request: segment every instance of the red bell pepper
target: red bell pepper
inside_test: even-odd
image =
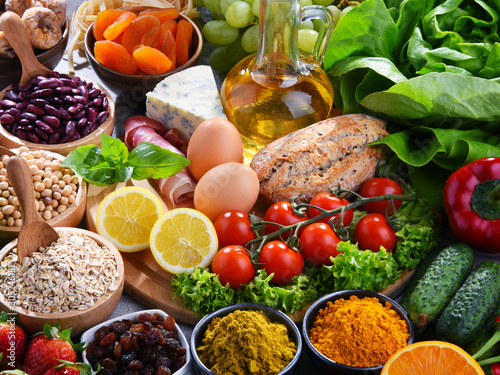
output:
[[[472,162],[456,170],[446,181],[443,191],[444,208],[448,217],[451,230],[457,240],[469,245],[474,249],[485,253],[500,254],[500,157],[487,157]]]

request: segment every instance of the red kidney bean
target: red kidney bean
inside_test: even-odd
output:
[[[31,98],[31,93],[33,92],[29,91],[23,91],[25,92],[20,92],[19,97],[22,100],[30,100]]]
[[[50,71],[48,75],[51,78],[60,78],[61,76],[61,74],[59,72],[55,71]]]
[[[58,96],[50,96],[52,97],[48,97],[47,99],[49,103],[50,104],[56,106],[60,105],[64,105],[64,102],[62,98]]]
[[[9,114],[13,116],[16,122],[19,122],[21,119],[21,113],[18,109],[14,108],[11,108],[8,112]]]
[[[61,82],[62,81],[64,86],[67,87],[72,88],[77,87],[76,83],[74,82],[69,78],[61,78]]]
[[[66,126],[66,135],[72,137],[75,135],[76,131],[76,125],[74,121],[69,121]]]
[[[40,143],[40,140],[36,134],[30,131],[25,133],[27,134],[29,140],[35,143]]]
[[[18,94],[12,89],[5,91],[5,99],[8,99],[13,101],[16,102],[18,101]]]
[[[96,88],[91,88],[93,89],[89,89],[89,99],[93,99],[101,95],[101,90],[100,90]]]
[[[62,86],[54,89],[55,92],[61,94],[68,94],[72,93],[72,88],[68,86]]]
[[[51,144],[57,144],[59,140],[60,136],[60,134],[59,133],[56,133],[52,134],[49,138],[48,143]]]
[[[107,111],[103,111],[98,114],[96,119],[96,123],[101,124],[106,121],[109,116],[109,112]]]
[[[33,104],[29,104],[26,109],[30,112],[35,114],[41,116],[45,114],[45,112],[42,108],[38,106]]]
[[[109,102],[107,97],[105,96],[101,99],[103,100],[102,109],[104,111],[108,111],[109,107]]]
[[[75,120],[79,120],[80,118],[84,118],[86,115],[87,111],[84,109],[83,109],[79,111],[74,114],[73,114],[72,118]]]
[[[97,123],[93,124],[91,128],[89,133],[90,133],[96,130],[100,125],[100,124],[96,122]]]
[[[76,76],[72,77],[71,79],[74,83],[78,85],[78,84],[81,80],[80,81],[80,77]]]
[[[88,122],[87,118],[83,117],[81,118],[80,118],[76,124],[77,128],[81,128],[85,126],[89,121]]]
[[[60,121],[57,117],[48,115],[44,115],[42,118],[43,121],[53,128],[58,128],[60,125]]]
[[[74,97],[70,95],[65,95],[62,99],[66,102],[72,104],[76,104],[76,99],[74,99]]]
[[[52,134],[54,133],[54,129],[44,122],[45,121],[40,120],[36,120],[35,123],[36,126],[48,134]]]
[[[47,78],[49,79],[44,79],[39,82],[39,87],[43,89],[48,88],[53,89],[57,87],[59,87],[63,85],[63,82],[58,78]]]
[[[84,137],[89,134],[90,134],[93,124],[89,122],[81,129],[80,134]]]
[[[33,131],[41,140],[48,141],[49,139],[49,135],[43,131],[39,128],[35,127],[33,130]]]
[[[5,129],[7,131],[11,133],[12,133],[12,127],[13,129],[12,125],[3,125],[3,126]]]
[[[30,123],[32,122],[27,119],[24,118],[20,119],[18,123],[19,123],[20,126],[26,126],[32,124]]]
[[[9,114],[2,114],[4,115],[0,116],[0,123],[3,125],[11,125],[15,123],[15,120],[13,116]]]
[[[18,104],[14,101],[9,99],[4,99],[0,101],[2,108],[7,109],[13,108]]]
[[[61,107],[57,110],[59,110],[61,114],[61,118],[65,120],[69,120],[71,119],[71,115],[67,110],[67,109]]]
[[[97,114],[96,110],[95,109],[91,107],[87,112],[88,121],[93,124],[94,123],[96,122]]]
[[[54,94],[54,90],[49,88],[44,88],[46,89],[39,89],[33,92],[31,95],[32,98],[42,98],[47,97]]]
[[[19,91],[22,92],[32,91],[33,90],[35,86],[34,84],[29,83],[19,87]]]
[[[79,87],[80,94],[79,92],[79,94],[86,98],[88,97],[89,93],[89,91],[86,85],[83,85]]]
[[[0,109],[0,116],[3,115],[6,111],[7,110]]]
[[[82,104],[86,104],[87,102],[87,98],[85,96],[79,95],[75,95],[74,97],[77,102],[78,103]]]
[[[38,118],[38,116],[30,112],[22,112],[21,114],[21,118],[23,118],[28,119],[28,120],[33,122],[37,120]]]
[[[26,107],[30,104],[30,101],[28,100],[24,100],[16,104],[16,108],[19,110],[23,110],[27,108]]]
[[[73,96],[81,94],[80,93],[80,91],[78,87],[76,88],[72,88],[72,92],[71,92]]]
[[[51,105],[50,104],[46,104],[44,107],[45,113],[50,116],[53,116],[59,119],[62,117],[61,111],[57,109]]]
[[[73,115],[74,114],[78,112],[83,109],[83,105],[79,103],[71,106],[67,109],[69,113]]]
[[[102,99],[100,97],[96,97],[98,98],[93,99],[92,104],[93,105],[96,107],[101,107],[102,105]]]
[[[32,104],[42,107],[47,104],[48,104],[48,100],[47,99],[35,98],[36,99],[31,99],[30,102]],[[49,97],[48,99],[50,99]]]
[[[27,140],[27,136],[25,132],[21,130],[18,130],[14,135],[23,140]]]

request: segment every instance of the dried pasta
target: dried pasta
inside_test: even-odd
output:
[[[74,51],[84,49],[84,37],[86,32],[92,23],[96,18],[98,13],[106,9],[113,9],[123,7],[139,6],[160,7],[175,7],[181,13],[190,18],[195,18],[200,17],[200,13],[195,6],[192,0],[103,0],[88,0],[81,4],[77,11],[73,13],[72,17],[71,28],[73,37],[68,46],[66,52],[68,55],[68,69],[70,73],[74,73],[74,66],[73,55]]]

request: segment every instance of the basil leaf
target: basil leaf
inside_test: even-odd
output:
[[[153,178],[157,179],[169,177],[179,172],[190,164],[190,161],[181,155],[148,142],[143,142],[132,150],[128,158],[128,162],[133,168],[132,178],[139,180],[149,178]]]
[[[105,134],[101,134],[101,151],[103,156],[107,162],[111,165],[117,165],[125,164],[129,155],[128,149],[124,142],[119,139],[110,136]]]

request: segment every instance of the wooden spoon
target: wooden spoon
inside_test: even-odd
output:
[[[37,250],[41,247],[46,247],[59,238],[58,234],[38,213],[36,208],[35,197],[31,175],[27,162],[21,157],[16,155],[10,157],[7,161],[6,169],[10,181],[18,198],[23,216],[23,223],[19,235],[17,244],[19,261],[21,262],[24,257]]]
[[[19,15],[11,11],[7,11],[0,16],[0,28],[16,53],[22,65],[22,73],[20,81],[21,86],[26,84],[34,77],[38,75],[42,75],[46,76],[51,70],[44,66],[36,59],[27,30],[24,23]]]

